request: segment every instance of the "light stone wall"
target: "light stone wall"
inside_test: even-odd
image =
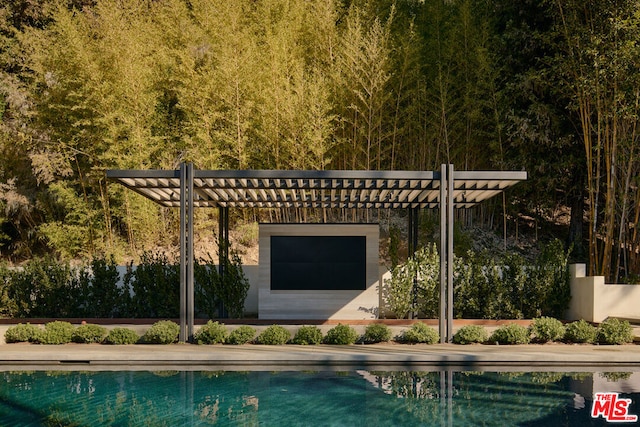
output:
[[[259,270],[258,293],[258,311],[260,319],[374,319],[378,317],[379,301],[379,225],[363,224],[261,224],[259,232]],[[271,290],[270,281],[271,252],[270,243],[273,235],[286,236],[366,236],[366,290],[303,290],[297,291]]]
[[[586,276],[586,268],[585,264],[570,265],[570,283],[572,296],[567,314],[567,320],[577,320],[582,319],[592,322],[603,322],[607,317],[640,318],[640,285],[605,284],[604,276]]]

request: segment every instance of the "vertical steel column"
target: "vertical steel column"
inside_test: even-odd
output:
[[[447,202],[447,186],[446,173],[447,175],[446,165],[442,164],[440,175],[440,249],[440,275],[439,288],[440,292],[439,305],[439,327],[440,343],[446,343],[446,298],[447,294],[446,290],[447,278],[447,212],[446,208]]]
[[[409,218],[408,237],[408,252],[410,257],[414,257],[418,246],[418,241],[419,209],[417,208],[409,207],[408,218]],[[413,278],[412,295],[412,318],[418,318],[418,313],[417,307],[418,299],[418,284],[417,271]]]
[[[226,268],[228,264],[229,250],[229,212],[228,207],[221,207],[219,209],[219,218],[218,249],[218,261],[219,263],[218,270],[221,282],[225,280],[226,272]],[[226,310],[222,302],[218,308],[218,317],[226,317]]]
[[[186,265],[187,253],[186,234],[187,226],[186,222],[187,198],[186,194],[187,190],[186,164],[182,162],[180,169],[180,256],[180,315],[180,324],[179,341],[183,343],[187,340],[186,315],[187,309],[186,295],[187,281]]]
[[[447,289],[448,293],[447,298],[447,342],[452,342],[453,334],[453,302],[454,286],[453,282],[454,258],[453,246],[454,232],[454,164],[448,164],[447,182],[448,186],[447,203],[447,225],[448,229],[447,244]]]
[[[186,285],[186,313],[188,329],[187,332],[187,338],[190,342],[193,338],[194,332],[194,246],[194,167],[193,163],[187,163],[187,223],[188,227],[187,236],[187,254]]]

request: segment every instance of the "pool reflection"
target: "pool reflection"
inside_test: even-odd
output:
[[[179,426],[224,425],[294,425],[449,426],[506,426],[562,426],[607,425],[605,418],[591,418],[592,399],[596,392],[617,392],[632,401],[628,413],[639,414],[640,374],[629,372],[585,372],[575,373],[553,372],[480,372],[447,370],[432,372],[408,371],[375,371],[360,370],[340,372],[316,371],[255,372],[201,371],[135,371],[99,372],[36,371],[2,372],[3,381],[0,385],[0,425],[14,426],[67,425]]]

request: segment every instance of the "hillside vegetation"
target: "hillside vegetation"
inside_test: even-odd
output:
[[[640,58],[638,1],[508,0],[257,0],[5,0],[0,7],[0,247],[2,257],[16,262],[50,251],[65,259],[112,253],[121,258],[176,244],[177,212],[162,209],[105,179],[105,169],[173,169],[185,160],[202,169],[305,169],[438,170],[441,163],[453,163],[457,170],[527,170],[531,179],[503,197],[457,217],[462,226],[487,227],[512,238],[529,224],[534,232],[542,222],[557,223],[559,211],[566,215],[560,237],[572,244],[574,257],[589,262],[590,270],[614,281],[640,274],[638,255],[640,208],[638,197],[638,107],[640,100]],[[233,212],[232,223],[260,220],[352,221],[381,215],[377,213],[303,211]],[[198,236],[207,239],[215,225],[215,211],[198,212]]]

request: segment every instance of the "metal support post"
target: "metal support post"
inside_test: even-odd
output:
[[[194,200],[194,167],[192,163],[187,163],[187,222],[188,226],[187,239],[187,258],[186,281],[186,299],[187,321],[188,327],[187,334],[187,338],[190,342],[193,338],[194,332],[194,296],[195,292],[194,285]]]
[[[221,282],[224,282],[226,274],[226,270],[229,260],[229,211],[228,207],[219,207],[219,221],[218,225],[219,230],[218,235],[218,270]],[[222,302],[218,308],[218,317],[227,317],[226,310]]]
[[[454,286],[453,281],[454,259],[453,245],[454,233],[454,168],[453,164],[448,164],[447,182],[448,186],[447,195],[447,225],[448,229],[447,244],[447,326],[447,342],[452,342],[453,334],[453,304]]]
[[[447,212],[446,208],[447,202],[447,184],[446,173],[447,175],[446,165],[441,165],[440,180],[440,245],[439,249],[440,253],[440,275],[439,288],[440,292],[439,305],[439,327],[440,343],[446,343],[446,298],[447,294],[446,290],[447,278]]]
[[[192,339],[194,331],[194,284],[193,223],[194,197],[193,185],[194,173],[193,164],[182,163],[180,170],[180,325],[179,342],[186,342]]]
[[[408,247],[409,256],[414,258],[418,246],[418,242],[419,208],[409,208]],[[412,297],[412,318],[418,318],[418,313],[417,305],[418,303],[418,281],[417,272],[413,276]]]
[[[186,293],[187,284],[186,279],[187,252],[186,247],[187,222],[186,215],[187,206],[186,193],[187,189],[186,168],[186,164],[182,163],[180,169],[180,293],[180,324],[179,341],[183,343],[187,340],[186,314],[187,310]]]

